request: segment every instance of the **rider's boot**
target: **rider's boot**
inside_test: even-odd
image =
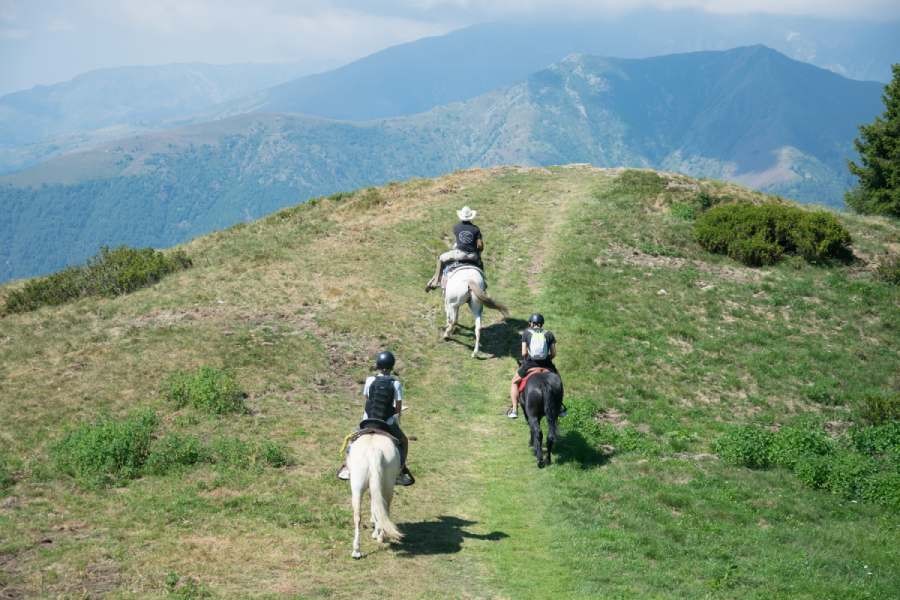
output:
[[[343,463],[339,469],[338,468],[337,475],[338,479],[345,480],[349,480],[350,476],[348,467]]]
[[[401,472],[397,477],[395,484],[403,486],[409,486],[414,484],[415,480],[406,465],[402,465]]]

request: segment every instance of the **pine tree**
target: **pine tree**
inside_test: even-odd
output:
[[[846,194],[846,203],[857,212],[871,214],[882,214],[900,218],[900,64],[893,64],[893,79],[886,87],[882,99],[886,108],[885,113],[870,124],[860,126],[860,137],[853,141],[860,157],[861,166],[850,160],[849,165],[850,172],[859,179],[859,186]]]

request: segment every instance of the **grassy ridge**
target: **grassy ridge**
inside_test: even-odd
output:
[[[8,410],[0,426],[1,464],[15,481],[0,486],[0,587],[30,595],[110,594],[116,597],[160,597],[196,588],[224,597],[346,597],[368,595],[486,597],[802,597],[887,598],[897,586],[896,513],[806,489],[788,471],[753,471],[724,465],[712,455],[712,443],[729,423],[785,424],[812,417],[840,429],[853,419],[853,398],[872,389],[897,390],[898,292],[861,267],[821,268],[794,261],[757,271],[699,250],[681,207],[698,193],[692,180],[616,179],[617,171],[564,169],[472,171],[325,199],[199,239],[185,247],[195,266],[124,298],[95,299],[0,319],[0,394]],[[539,472],[527,450],[525,426],[501,417],[516,344],[516,329],[488,322],[485,360],[469,360],[470,332],[464,329],[452,344],[438,340],[442,308],[420,290],[459,204],[477,207],[486,237],[490,292],[523,316],[539,307],[560,339],[560,360],[570,408],[556,466]],[[49,449],[68,424],[91,420],[101,411],[122,416],[139,406],[160,414],[159,436],[177,432],[206,441],[228,437],[287,446],[296,464],[276,469],[230,469],[204,463],[172,475],[145,476],[120,489],[84,490],[50,468]],[[374,351],[386,345],[398,352],[410,408],[404,418],[418,485],[398,491],[393,511],[408,541],[389,551],[364,541],[365,561],[349,561],[349,504],[346,486],[333,478],[340,441],[362,412],[358,390]],[[247,412],[217,417],[167,400],[162,386],[169,374],[203,365],[229,370],[246,393]],[[872,257],[900,240],[897,227],[883,220],[843,217],[862,257]],[[711,194],[747,195],[745,191],[704,183]],[[814,401],[824,389],[835,399],[828,406]]]

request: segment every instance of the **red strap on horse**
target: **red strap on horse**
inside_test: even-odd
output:
[[[525,377],[521,379],[519,383],[518,388],[519,393],[522,393],[524,391],[527,381],[534,375],[541,373],[547,372],[551,369],[540,367],[534,367],[527,372]]]

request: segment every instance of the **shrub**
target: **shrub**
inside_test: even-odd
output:
[[[900,256],[889,256],[881,260],[878,265],[875,272],[877,279],[893,285],[900,285]]]
[[[844,452],[836,455],[832,461],[824,485],[833,493],[848,498],[860,498],[864,481],[869,477],[876,474],[878,470],[877,462],[870,457],[854,452]]]
[[[145,473],[157,475],[162,475],[174,469],[192,465],[210,460],[210,453],[200,440],[193,436],[189,436],[173,433],[165,436],[153,442],[145,466]]]
[[[727,255],[750,266],[762,266],[776,263],[786,254],[797,253],[812,263],[835,258],[846,258],[849,254],[850,235],[833,214],[822,211],[809,212],[788,205],[774,204],[755,205],[744,203],[733,203],[713,207],[701,215],[695,223],[694,234],[698,243],[708,251]]]
[[[886,453],[893,450],[900,452],[900,421],[894,421],[875,426],[863,427],[857,426],[850,429],[849,436],[854,448],[861,453],[872,456]]]
[[[149,454],[152,436],[159,422],[154,412],[144,409],[120,420],[104,417],[91,424],[85,424],[69,432],[50,449],[58,470],[74,478],[80,483],[87,486],[109,485],[120,484],[139,475]]]
[[[864,500],[887,506],[896,510],[900,510],[900,473],[894,472],[882,472],[873,475],[865,479],[861,484],[861,495]]]
[[[697,193],[696,201],[701,210],[705,211],[711,208],[720,202],[720,199],[715,197],[706,190],[702,188],[698,194]]]
[[[654,172],[650,171],[635,170],[631,169],[624,172],[617,179],[617,184],[622,187],[628,190],[644,194],[657,194],[663,192],[666,188],[666,180]]]
[[[0,493],[2,493],[13,484],[15,480],[12,467],[6,457],[0,454]]]
[[[732,428],[720,437],[714,444],[714,451],[728,464],[753,468],[766,468],[769,463],[769,449],[772,443],[772,433],[756,426],[740,426]]]
[[[830,458],[826,456],[814,455],[807,455],[798,459],[793,468],[794,473],[802,483],[811,488],[816,489],[824,487],[829,475],[830,467]]]
[[[55,306],[86,296],[114,296],[124,294],[157,282],[166,274],[190,267],[192,262],[182,250],[167,254],[149,248],[137,249],[121,246],[114,249],[104,247],[82,267],[71,267],[45,277],[30,280],[21,289],[12,291],[7,297],[4,308],[5,313],[19,313],[34,310],[43,306]]]
[[[696,219],[696,210],[693,205],[681,202],[673,202],[670,208],[670,211],[673,216],[680,219],[690,221]]]
[[[179,408],[189,406],[208,413],[219,414],[245,411],[244,400],[245,394],[239,387],[233,375],[228,371],[221,370],[206,366],[202,366],[193,372],[187,372],[179,371],[172,374],[166,382],[164,393]]]
[[[783,427],[772,436],[768,452],[768,459],[770,464],[783,467],[791,470],[800,459],[811,456],[823,456],[832,453],[833,449],[829,438],[823,431],[809,428],[797,427]]]
[[[275,442],[265,441],[259,444],[255,444],[236,438],[227,437],[215,439],[212,445],[212,456],[214,463],[227,468],[242,469],[267,466],[276,467],[288,466],[292,461],[286,449]]]
[[[855,409],[856,420],[862,424],[875,425],[879,425],[896,421],[900,421],[900,394],[892,393],[869,393],[864,395],[857,401]]]

